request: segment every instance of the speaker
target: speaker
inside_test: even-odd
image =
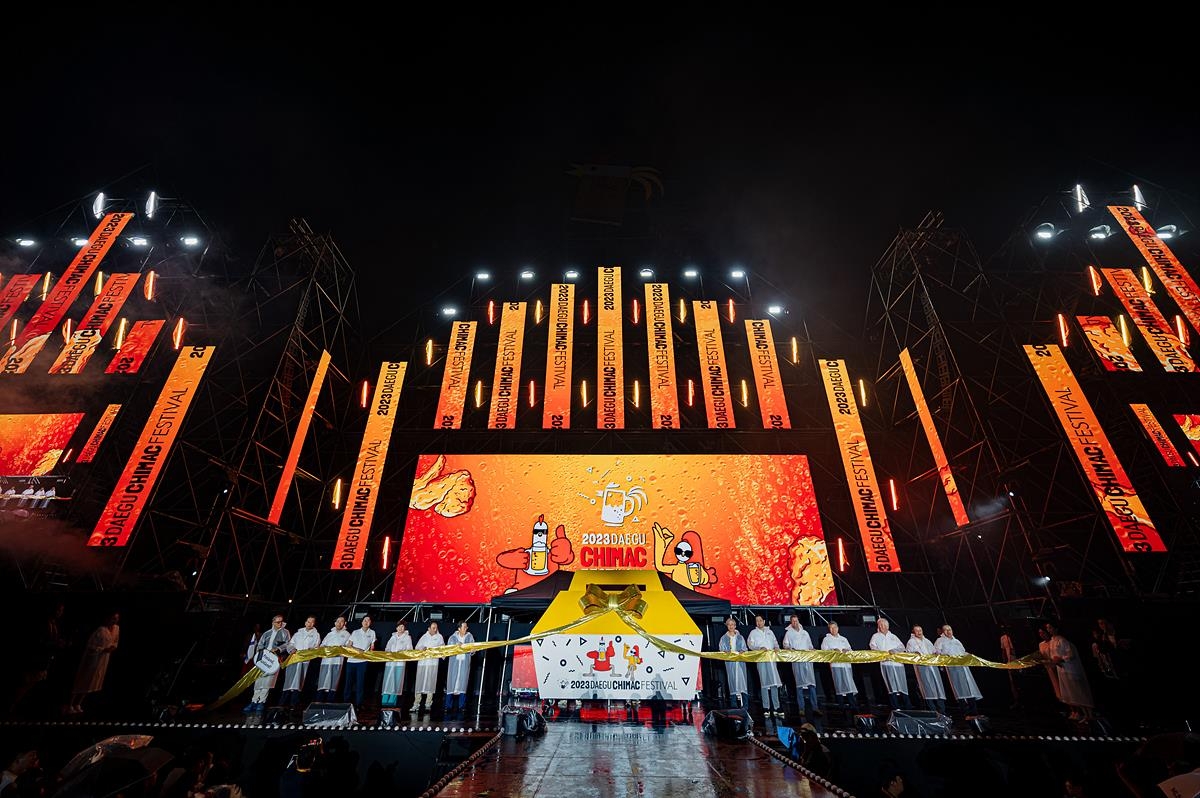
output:
[[[732,740],[742,740],[748,737],[752,728],[752,723],[748,711],[742,708],[735,708],[726,710],[712,710],[705,719],[702,729],[705,733],[721,739]]]
[[[877,718],[872,714],[858,714],[854,716],[854,726],[856,730],[861,733],[874,733],[877,729]]]
[[[316,725],[341,727],[345,728],[357,723],[354,707],[352,703],[318,703],[314,702],[305,709],[302,720],[303,724],[307,726]]]
[[[400,714],[399,710],[393,709],[382,709],[380,712],[380,717],[379,721],[380,725],[389,727],[397,725]]]
[[[948,735],[951,730],[951,719],[935,711],[909,710],[893,710],[886,724],[887,731],[894,733],[917,735]]]

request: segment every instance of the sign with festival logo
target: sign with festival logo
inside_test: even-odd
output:
[[[1166,547],[1115,452],[1095,413],[1058,346],[1047,344],[1036,344],[1023,347],[1045,391],[1084,473],[1096,496],[1107,519],[1124,551],[1134,553],[1166,551]]]
[[[41,413],[37,414],[0,414],[0,476],[42,476],[50,473],[61,459],[72,436],[85,414],[81,413]]]
[[[597,373],[597,428],[606,430],[613,429],[623,429],[625,425],[625,411],[623,353],[623,325],[621,271],[620,267],[598,267],[599,295],[597,317]]]
[[[886,513],[883,496],[873,466],[853,389],[844,360],[822,359],[819,363],[849,486],[869,571],[886,573],[899,572],[901,568]]]
[[[957,525],[962,526],[971,523],[968,515],[934,421],[921,385],[909,350],[905,348],[900,353],[900,362],[915,403],[916,410],[929,444],[944,492],[947,498]]]
[[[1175,414],[1174,419],[1190,442],[1196,454],[1200,454],[1200,414]]]
[[[1107,372],[1141,372],[1142,368],[1112,319],[1106,316],[1078,316],[1077,320],[1093,352]]]
[[[546,373],[543,407],[543,429],[569,429],[571,417],[574,316],[574,283],[556,283],[551,286],[549,339],[547,348]]]
[[[1155,305],[1143,285],[1131,269],[1102,269],[1103,274],[1126,309],[1140,333],[1166,371],[1188,373],[1197,371],[1196,364],[1163,315]]]
[[[63,348],[49,370],[50,374],[80,374],[99,346],[102,339],[115,320],[125,302],[132,293],[139,277],[138,273],[115,273],[110,275],[68,343]]]
[[[804,455],[557,455],[426,454],[419,457],[397,568],[392,600],[479,604],[497,595],[530,587],[559,570],[600,569],[656,569],[689,588],[740,604],[787,605],[832,605],[837,599],[808,460]]]
[[[626,633],[555,635],[533,642],[533,654],[540,698],[544,700],[584,699],[693,701],[697,692],[698,658],[661,650],[644,638],[626,629]],[[691,635],[668,635],[669,642],[697,652],[701,651],[701,634]]]
[[[729,375],[720,327],[721,323],[717,303],[709,301],[695,301],[693,305],[694,323],[701,368],[701,381],[706,403],[708,426],[714,429],[734,429],[736,425],[730,388]]]
[[[7,333],[7,325],[16,313],[20,306],[30,294],[40,278],[39,274],[21,274],[12,276],[0,294],[0,335]]]
[[[476,333],[477,321],[455,321],[452,325],[451,338],[448,347],[435,425],[439,429],[461,429],[465,402],[467,396],[470,372]]]
[[[524,337],[526,302],[509,302],[504,304],[497,348],[488,424],[489,429],[511,429],[516,427]]]
[[[1200,287],[1182,265],[1166,243],[1162,241],[1136,208],[1124,206],[1109,206],[1109,210],[1138,249],[1195,330],[1200,331]]]
[[[121,404],[109,404],[81,449],[76,459],[76,463],[89,463],[93,461],[109,431],[112,427],[121,408]]]
[[[791,425],[770,321],[766,319],[751,319],[745,321],[763,426],[768,429],[790,429]]]
[[[652,417],[652,427],[656,429],[671,429],[679,427],[679,408],[669,287],[666,283],[647,283],[645,287],[647,344],[649,356],[649,381]]]
[[[1131,404],[1130,408],[1140,423],[1147,436],[1159,452],[1166,464],[1171,467],[1186,467],[1185,463],[1175,446],[1171,441],[1166,431],[1158,421],[1149,407],[1144,404]]]
[[[122,344],[113,357],[105,371],[106,374],[134,374],[139,371],[158,335],[165,325],[165,320],[156,319],[152,320],[139,320],[132,325]]]

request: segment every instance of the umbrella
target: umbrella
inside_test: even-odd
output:
[[[108,798],[125,791],[151,777],[174,758],[172,754],[160,748],[146,746],[138,748],[114,748],[93,763],[82,768],[55,793],[56,798]]]
[[[94,764],[107,755],[117,751],[141,748],[147,746],[154,738],[150,735],[131,735],[118,735],[107,738],[85,749],[72,758],[60,771],[60,778],[69,779],[87,766]]]

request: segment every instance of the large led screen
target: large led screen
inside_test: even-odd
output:
[[[49,473],[60,460],[68,443],[83,417],[84,413],[67,413],[63,414],[20,414],[0,415],[0,476],[39,476]]]
[[[560,569],[658,569],[689,588],[740,604],[777,605],[829,605],[837,603],[832,574],[807,458],[802,455],[424,455],[419,458],[393,590],[393,600],[480,604],[497,595],[531,586]]]

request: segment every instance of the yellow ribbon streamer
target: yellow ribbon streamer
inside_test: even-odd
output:
[[[630,629],[661,650],[677,654],[730,662],[803,662],[859,664],[892,661],[915,666],[981,667],[1009,670],[1025,669],[1044,664],[1046,660],[1038,652],[1003,663],[988,660],[972,655],[928,655],[906,652],[814,650],[750,650],[743,652],[693,651],[651,634],[636,622],[643,617],[648,605],[636,585],[629,585],[620,593],[609,593],[593,583],[578,601],[584,615],[565,625],[515,639],[440,646],[426,649],[394,652],[380,651],[365,651],[343,646],[323,646],[294,652],[281,663],[281,670],[296,664],[323,657],[350,657],[373,662],[402,662],[449,657],[497,648],[526,644],[542,638],[565,633],[610,612],[615,612]],[[207,709],[214,709],[233,699],[265,674],[254,666]]]

